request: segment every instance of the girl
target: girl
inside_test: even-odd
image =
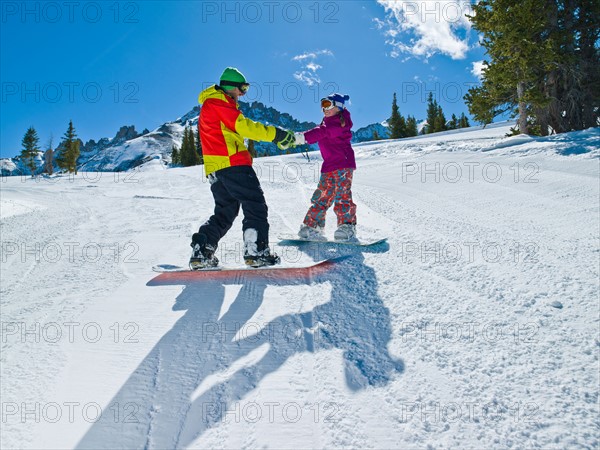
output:
[[[353,173],[356,168],[354,152],[350,143],[352,137],[351,128],[353,124],[351,118],[350,113],[345,107],[345,102],[350,99],[348,95],[334,94],[320,100],[324,116],[320,126],[308,131],[295,134],[296,145],[318,143],[323,159],[319,183],[311,199],[312,204],[308,211],[298,234],[300,238],[311,240],[327,240],[323,235],[326,213],[333,203],[338,227],[334,235],[334,240],[356,240],[356,205],[353,203],[351,189]]]

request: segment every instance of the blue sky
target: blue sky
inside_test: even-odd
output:
[[[485,54],[461,13],[468,12],[468,1],[234,1],[163,1],[111,2],[2,2],[0,76],[2,83],[0,157],[10,157],[20,153],[22,137],[29,126],[35,126],[43,148],[52,134],[56,147],[72,118],[79,137],[84,141],[113,136],[121,125],[135,125],[139,132],[178,118],[197,104],[197,97],[202,88],[217,81],[225,66],[239,67],[253,85],[246,99],[257,100],[303,120],[320,121],[319,98],[334,91],[350,94],[355,129],[390,117],[392,94],[397,93],[402,114],[425,118],[427,92],[432,91],[448,116],[468,111],[462,99],[468,88],[479,81],[473,69]]]

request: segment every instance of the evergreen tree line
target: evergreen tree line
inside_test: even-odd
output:
[[[427,134],[444,131],[462,128],[471,127],[468,119],[463,112],[459,118],[453,113],[450,121],[447,121],[446,117],[441,106],[434,98],[432,93],[430,92],[428,97],[427,116],[427,124],[423,130],[423,134]]]
[[[52,136],[48,142],[47,149],[44,154],[44,167],[43,171],[52,175],[54,170],[53,162],[55,161],[59,168],[66,172],[77,174],[77,167],[76,163],[80,153],[80,142],[77,137],[72,121],[70,121],[68,128],[59,147],[61,149],[55,159],[54,156]],[[33,177],[35,176],[36,168],[35,160],[41,150],[39,144],[39,139],[37,132],[32,125],[26,132],[22,141],[21,159],[29,169]]]
[[[443,131],[467,127],[471,126],[468,120],[464,113],[458,118],[454,113],[448,122],[442,108],[434,98],[430,91],[428,98],[427,115],[427,123],[422,132],[426,134]],[[392,113],[388,121],[391,139],[396,139],[415,136],[419,134],[416,118],[412,116],[405,117],[401,114],[398,106],[396,93],[393,94]],[[373,140],[381,139],[375,130]]]
[[[394,92],[392,106],[392,113],[388,121],[391,139],[395,139],[413,136],[418,136],[417,120],[412,116],[406,118],[401,114],[397,102],[396,92],[395,94]],[[380,136],[373,136],[376,139]]]
[[[194,166],[199,164],[203,164],[202,149],[201,141],[195,130],[189,127],[185,127],[181,148],[180,149],[174,144],[172,148],[172,165],[180,165],[185,167]]]
[[[473,16],[468,16],[474,28],[482,34],[482,44],[487,52],[487,59],[484,63],[481,85],[470,89],[465,98],[470,112],[477,121],[486,124],[492,122],[493,118],[504,113],[511,113],[518,118],[518,129],[519,133],[546,135],[552,132],[558,133],[598,126],[600,118],[600,50],[598,44],[600,36],[600,2],[596,0],[481,0],[473,6]]]

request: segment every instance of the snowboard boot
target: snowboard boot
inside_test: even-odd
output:
[[[244,254],[244,260],[246,265],[256,268],[266,266],[272,266],[280,263],[280,258],[276,253],[271,254],[270,249],[267,245],[262,245],[259,250],[259,244],[257,243],[258,235],[255,229],[250,228],[245,230],[244,235],[244,245],[245,249]]]
[[[251,267],[257,268],[267,266],[272,266],[280,263],[280,258],[276,253],[271,254],[270,250],[268,247],[254,255],[247,252],[245,252],[244,257],[245,264]]]
[[[216,247],[209,244],[202,245],[198,244],[191,244],[193,249],[191,259],[190,257],[189,266],[191,270],[199,270],[203,269],[216,267],[218,265],[219,261],[215,255]]]
[[[340,224],[334,234],[334,239],[337,241],[357,241],[356,234],[356,226],[352,224]]]
[[[319,241],[325,241],[327,240],[323,233],[323,229],[320,227],[310,227],[306,224],[302,224],[298,233],[298,235],[301,239]]]

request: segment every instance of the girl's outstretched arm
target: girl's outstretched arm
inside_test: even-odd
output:
[[[323,124],[305,132],[304,135],[307,144],[313,144],[324,138],[328,136],[328,130],[327,125]]]

